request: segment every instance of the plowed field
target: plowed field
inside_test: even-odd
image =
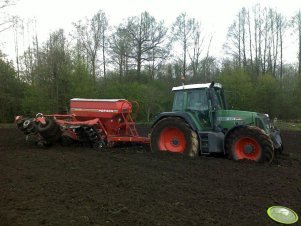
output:
[[[173,154],[144,152],[142,148],[137,147],[125,148],[115,148],[105,152],[97,152],[91,149],[83,147],[62,147],[57,145],[47,149],[40,149],[26,143],[23,134],[15,129],[0,129],[0,225],[100,225],[160,225],[164,226],[207,225],[279,225],[268,218],[266,211],[268,207],[275,205],[283,205],[291,208],[301,215],[301,132],[282,132],[286,155],[281,156],[271,165],[254,163],[247,161],[234,162],[222,157],[205,157],[191,158]]]

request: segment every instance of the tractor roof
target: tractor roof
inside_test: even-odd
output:
[[[194,84],[184,85],[176,87],[174,87],[173,86],[172,91],[181,90],[194,89],[205,88],[209,88],[211,84],[212,83],[204,83],[202,84]],[[215,82],[214,87],[222,88],[222,85],[220,83],[216,83]]]

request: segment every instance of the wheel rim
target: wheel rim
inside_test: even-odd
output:
[[[260,147],[259,143],[255,140],[251,138],[247,137],[243,137],[245,138],[241,138],[235,143],[234,152],[235,150],[235,154],[238,160],[241,159],[246,159],[255,160],[255,161],[259,159],[260,155]]]
[[[24,120],[23,127],[26,128],[30,125],[31,121],[30,120],[26,120],[25,122]]]
[[[159,139],[159,144],[158,142],[159,148],[161,151],[166,150],[172,152],[183,153],[186,147],[186,141],[184,133],[179,129],[177,128],[165,128],[161,133]]]

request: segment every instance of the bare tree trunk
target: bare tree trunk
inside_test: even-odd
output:
[[[275,55],[278,43],[278,39],[277,34],[278,36],[278,32],[277,27],[275,31],[275,21],[277,25],[277,21],[274,20],[277,18],[275,18],[272,10],[270,10],[270,31],[271,29],[270,36],[270,57],[269,55],[270,59],[269,68],[273,77],[277,76],[275,74],[274,65],[276,65],[277,59],[275,59]],[[276,34],[276,41],[275,38],[275,32]]]
[[[246,24],[245,22],[246,12],[244,7],[242,10],[240,21],[241,19],[242,33],[242,42],[243,48],[242,46],[243,50],[243,66],[245,67],[247,65],[246,48],[246,33],[245,24]]]
[[[137,73],[139,77],[141,73],[141,63],[142,59],[141,52],[141,47],[140,46],[142,45],[138,45],[138,49],[137,60]]]
[[[298,71],[300,78],[301,76],[301,23],[299,26],[299,51],[298,58],[299,64]]]
[[[129,59],[126,55],[125,62],[125,75],[128,75],[129,67]]]
[[[152,51],[152,60],[151,75],[152,79],[155,79],[155,61],[154,48]]]
[[[279,76],[282,81],[283,73],[283,20],[281,16],[280,17],[280,23],[279,30],[280,46],[280,72]]]
[[[299,42],[299,46],[298,61],[299,65],[298,66],[298,72],[300,79],[301,77],[301,12],[300,9],[297,15],[297,22],[298,30],[299,38],[298,36]]]
[[[266,73],[267,67],[266,63],[267,61],[268,42],[268,21],[266,17],[265,25],[264,29],[265,27],[264,42],[264,47],[263,58],[262,65],[263,65],[262,69],[263,73]]]
[[[283,77],[283,42],[284,42],[283,38],[285,31],[287,28],[287,22],[285,18],[280,14],[276,13],[276,27],[277,31],[276,42],[277,43],[275,57],[275,65],[274,70],[276,71],[276,63],[278,56],[279,52],[278,48],[280,48],[280,62],[279,77],[281,81]]]
[[[259,73],[258,75],[263,71],[262,58],[262,22],[260,18],[259,23],[259,28],[258,32],[259,30],[258,37],[258,69]]]
[[[183,46],[183,50],[184,54],[183,59],[183,76],[186,77],[186,59],[187,47],[187,43],[186,28],[186,19],[184,22],[184,33]]]
[[[122,69],[123,63],[123,56],[121,53],[119,56],[119,76],[121,79],[123,72],[123,67]]]
[[[241,16],[239,15],[241,15],[239,12],[238,19],[238,52],[239,50],[238,55],[239,55],[238,58],[239,66],[241,66]]]
[[[205,61],[205,65],[204,76],[204,81],[205,81],[207,77],[208,67],[209,56],[210,48],[213,36],[211,36],[208,47]]]
[[[14,26],[13,24],[14,28],[14,34],[15,50],[16,57],[17,71],[17,77],[20,78],[20,72],[19,57],[19,49],[18,34],[18,22],[17,20],[13,22]]]
[[[248,22],[249,38],[249,45],[250,53],[251,69],[253,73],[253,57],[252,50],[253,52],[252,43],[252,37],[251,28],[251,24],[249,10],[248,10],[247,14],[248,18]]]
[[[103,62],[104,77],[106,77],[106,64],[105,49],[105,36],[104,32],[105,30],[103,26],[102,41],[102,48]]]
[[[256,75],[259,76],[259,67],[258,63],[259,55],[258,50],[259,52],[258,47],[258,38],[257,36],[259,32],[258,31],[258,21],[255,17],[254,23],[255,21],[255,30],[254,35],[255,55],[255,63],[256,71]]]
[[[103,56],[103,68],[104,72],[102,73],[104,73],[104,77],[106,77],[106,59],[105,54],[105,50],[103,47],[103,54],[102,52]]]
[[[92,78],[95,86],[96,80],[96,56],[92,56],[91,63],[92,63],[91,67],[92,65]]]

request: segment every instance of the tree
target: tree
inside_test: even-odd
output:
[[[206,57],[201,60],[199,64],[200,66],[200,68],[201,80],[198,79],[197,82],[211,82],[215,80],[219,74],[220,71],[217,59],[208,55]]]
[[[35,63],[31,65],[30,73],[31,81],[26,89],[26,95],[23,101],[23,108],[30,112],[34,110],[39,111],[44,110],[44,113],[49,112],[47,113],[55,112],[62,113],[66,112],[70,88],[71,59],[63,29],[61,29],[50,34],[49,38],[43,46],[39,50],[39,64]],[[32,62],[37,62],[35,55],[31,55]]]
[[[8,62],[4,57],[1,51],[0,52],[0,107],[1,105],[0,112],[0,123],[7,122],[11,122],[14,120],[14,116],[21,112],[18,111],[21,111],[20,106],[20,100],[22,96],[23,92],[23,88],[22,85],[18,79],[12,63],[13,62]]]
[[[253,9],[252,13],[244,7],[238,14],[236,19],[229,28],[226,42],[224,46],[226,53],[230,55],[239,67],[243,67],[248,68],[251,73],[257,76],[261,74],[269,73],[276,77],[278,74],[281,79],[282,77],[283,61],[283,44],[284,40],[283,38],[287,27],[287,23],[284,16],[272,9],[265,8],[261,10],[260,5],[256,5]]]
[[[208,43],[207,53],[203,60],[202,58],[201,60],[201,55],[203,51],[204,48],[205,36],[203,36],[200,23],[196,22],[195,29],[193,29],[192,34],[192,42],[190,47],[191,51],[188,50],[189,59],[190,59],[192,71],[193,73],[193,77],[201,76],[200,80],[205,80],[207,76],[206,72],[208,71],[205,68],[210,60],[210,55],[209,55],[211,40],[212,42],[212,35],[210,38],[209,45]]]
[[[239,31],[240,26],[237,26],[237,22],[235,20],[232,25],[229,27],[227,35],[227,40],[225,44],[224,45],[224,49],[226,50],[226,54],[230,55],[235,62],[237,62],[238,66],[241,66],[241,46],[240,48],[241,43],[240,34],[240,29]]]
[[[276,22],[277,38],[277,42],[279,38],[280,57],[280,69],[279,76],[281,80],[283,77],[283,50],[284,36],[288,26],[288,23],[285,17],[284,18],[280,13],[276,14]],[[277,55],[278,53],[276,49],[276,53],[274,56],[274,62],[273,73],[275,76],[276,72],[276,67]],[[276,48],[277,50],[277,47]]]
[[[96,14],[90,19],[86,18],[84,22],[80,20],[78,23],[74,23],[76,30],[76,38],[86,51],[87,56],[87,60],[91,68],[92,77],[95,83],[96,79],[96,66],[98,55],[98,51],[102,48],[103,68],[103,75],[106,76],[106,59],[105,55],[106,41],[106,33],[108,26],[107,18],[104,12],[100,10],[97,14]]]
[[[227,101],[230,106],[237,109],[246,110],[251,110],[254,103],[254,98],[253,85],[251,79],[251,78],[246,72],[244,69],[238,68],[236,66],[232,67],[231,65],[225,63],[220,76],[218,80],[222,83],[226,91],[227,97]]]
[[[162,56],[162,49],[164,44],[165,38],[167,32],[167,28],[165,28],[162,21],[158,22],[148,12],[144,12],[139,16],[129,18],[125,27],[124,26],[125,30],[130,38],[130,47],[132,51],[128,56],[136,61],[137,69],[137,74],[140,75],[142,66],[144,61],[155,61],[155,59],[160,59],[165,58],[164,53]]]
[[[10,28],[14,25],[15,21],[15,17],[13,17],[5,13],[1,12],[4,9],[13,5],[15,5],[15,2],[12,0],[0,0],[0,32],[2,32]]]
[[[120,25],[112,35],[111,42],[110,41],[111,53],[111,58],[113,62],[114,63],[118,65],[119,75],[121,77],[127,75],[129,68],[129,56],[131,51],[130,42],[130,37],[126,29],[121,26],[123,25]]]
[[[87,66],[83,60],[84,59],[78,58],[74,58],[72,61],[72,67],[70,75],[70,90],[68,93],[68,99],[76,97],[85,98],[92,98],[96,96],[94,91],[92,87],[93,87],[93,81],[90,76]]]
[[[193,37],[194,35],[195,47],[196,47],[195,52],[194,58],[196,61],[196,57],[199,57],[199,53],[198,46],[202,43],[200,40],[200,34],[198,34],[199,28],[199,23],[193,18],[188,18],[187,14],[185,13],[181,13],[176,19],[175,23],[173,24],[172,29],[173,39],[180,44],[180,48],[182,49],[182,57],[179,58],[180,63],[182,64],[182,69],[183,75],[185,78],[188,65],[187,60],[187,56],[189,47],[191,46],[191,42],[193,42]]]
[[[56,109],[53,109],[57,112],[62,112],[66,111],[67,98],[69,90],[68,83],[69,85],[70,67],[71,67],[70,56],[67,46],[66,40],[64,32],[61,28],[60,30],[51,34],[49,39],[46,45],[46,65],[48,68],[49,78],[52,83],[51,91],[54,99],[56,100]]]
[[[298,74],[300,78],[301,76],[301,11],[299,10],[297,14],[293,17],[292,24],[296,31],[297,31],[298,39]]]
[[[280,108],[279,109],[280,97],[282,95],[279,95],[280,91],[280,87],[279,83],[276,79],[276,78],[271,75],[267,75],[260,77],[256,86],[254,90],[254,95],[255,93],[254,100],[256,104],[253,108],[257,111],[270,114],[272,116],[276,116],[279,114]]]
[[[158,74],[158,71],[170,54],[171,49],[170,48],[170,42],[166,42],[166,44],[163,40],[162,45],[158,46],[155,48],[153,48],[147,53],[149,65],[148,65],[150,76],[151,74],[152,79],[155,79],[156,74]],[[156,44],[156,35],[152,34],[151,37],[151,45],[155,46]]]
[[[27,26],[27,30],[28,36],[31,36],[31,41],[29,41],[28,45],[23,53],[24,54],[19,57],[20,58],[18,67],[20,67],[20,76],[22,80],[30,84],[34,84],[36,81],[35,76],[39,74],[39,71],[35,71],[33,74],[33,70],[37,70],[41,67],[39,67],[40,61],[40,56],[41,52],[39,46],[38,37],[36,27],[36,20],[28,20],[26,24]],[[20,23],[21,34],[23,37],[23,43],[24,41],[24,22],[23,19]],[[18,46],[16,46],[17,51],[18,50]],[[18,55],[16,58],[18,59]],[[18,45],[17,42],[16,45]]]
[[[171,107],[172,99],[172,95],[170,95],[170,90],[171,88],[169,84],[163,83],[159,81],[154,80],[147,84],[142,84],[142,91],[140,100],[141,104],[141,107],[144,112],[145,116],[145,120],[150,123],[151,118],[152,118],[159,113],[165,111],[170,111]]]

